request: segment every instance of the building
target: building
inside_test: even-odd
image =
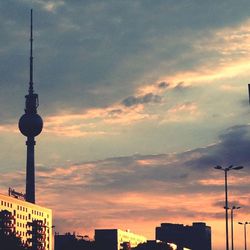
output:
[[[173,248],[169,245],[167,243],[156,240],[148,240],[147,242],[139,244],[138,246],[133,249],[135,250],[173,250]]]
[[[29,202],[6,195],[0,194],[0,217],[1,213],[5,215],[4,211],[8,211],[11,219],[12,220],[11,227],[6,227],[6,234],[8,229],[16,233],[16,236],[20,237],[22,242],[27,245],[31,247],[35,247],[42,250],[52,250],[52,210]]]
[[[77,249],[86,250],[95,250],[95,242],[90,240],[88,236],[84,236],[76,235],[77,234],[73,233],[74,234],[68,233],[61,235],[57,233],[55,235],[55,250],[79,250]]]
[[[177,250],[183,250],[184,248],[188,248],[194,250],[211,250],[211,227],[208,226],[204,223],[200,222],[197,222],[192,224],[192,226],[185,226],[182,224],[162,223],[161,226],[156,228],[156,239],[165,242],[169,243],[173,243],[177,246]]]
[[[106,250],[119,250],[123,249],[125,244],[129,242],[130,247],[135,247],[140,243],[146,242],[147,240],[144,236],[138,235],[133,233],[128,230],[124,231],[119,229],[96,229],[95,232],[95,241],[97,249],[104,250],[104,245]]]

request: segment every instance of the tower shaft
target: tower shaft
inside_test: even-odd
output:
[[[28,137],[26,142],[27,148],[27,153],[26,172],[26,201],[33,203],[35,203],[35,150],[34,152],[35,142],[34,137]]]

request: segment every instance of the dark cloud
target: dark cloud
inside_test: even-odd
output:
[[[1,77],[0,82],[1,88],[0,97],[2,110],[0,114],[6,120],[16,117],[23,108],[23,97],[26,92],[28,77],[28,59],[29,47],[28,42],[29,30],[29,8],[34,7],[34,22],[35,90],[39,93],[41,101],[41,109],[48,114],[54,113],[64,109],[73,110],[83,108],[106,106],[124,98],[134,91],[141,83],[140,79],[148,74],[156,79],[161,75],[170,74],[182,69],[188,69],[198,66],[202,57],[208,60],[206,56],[192,53],[193,42],[202,37],[203,32],[206,34],[221,27],[238,24],[248,17],[249,3],[243,0],[239,1],[220,1],[220,3],[202,2],[198,4],[194,1],[183,2],[163,1],[157,1],[153,4],[147,1],[92,1],[64,1],[61,5],[51,1],[56,7],[49,12],[48,1],[34,1],[31,5],[29,1],[11,1],[0,2],[1,42],[1,60],[0,67]],[[161,66],[166,60],[170,62],[167,66]],[[165,83],[158,87],[168,87]],[[8,104],[10,100],[14,101],[12,105]]]
[[[220,143],[211,146],[207,148],[196,150],[203,154],[199,159],[193,160],[187,163],[195,168],[199,169],[202,167],[206,168],[210,166],[221,165],[229,166],[230,164],[237,165],[242,165],[246,166],[246,170],[248,170],[249,160],[250,160],[248,152],[250,145],[250,133],[248,125],[243,125],[241,126],[235,126],[230,128],[226,130],[226,132],[219,136]]]
[[[194,212],[191,208],[173,209],[169,209],[167,203],[165,208],[148,209],[148,208],[129,209],[129,207],[127,211],[120,211],[114,213],[110,213],[108,216],[110,217],[119,219],[121,217],[128,217],[132,214],[138,219],[144,219],[153,221],[162,220],[170,220],[174,217],[179,214],[182,214],[183,218],[187,218],[190,220],[194,220],[198,217],[203,218],[213,218],[220,219],[224,218],[224,213],[216,213],[212,214],[207,212],[194,213]]]
[[[124,106],[129,107],[134,106],[140,104],[154,103],[158,103],[161,102],[162,98],[161,96],[153,94],[154,93],[148,93],[143,96],[139,96],[135,97],[136,96],[131,96],[123,100],[122,103]]]
[[[228,166],[232,164],[239,165],[243,165],[246,167],[242,171],[234,172],[234,175],[238,175],[245,176],[249,174],[248,166],[250,161],[248,150],[250,146],[250,133],[249,126],[237,126],[229,128],[227,132],[220,136],[220,142],[210,146],[176,154],[148,155],[138,155],[123,157],[112,158],[104,160],[77,164],[69,168],[50,169],[41,167],[38,168],[39,172],[38,180],[45,184],[49,182],[52,188],[55,182],[57,190],[66,183],[71,190],[77,190],[81,188],[93,191],[119,193],[136,191],[141,192],[157,193],[182,194],[188,194],[207,193],[221,190],[221,185],[203,185],[199,180],[209,180],[211,175],[215,173],[222,177],[221,173],[213,169],[214,166],[219,165]],[[243,183],[233,189],[240,194],[240,189],[244,194],[248,188],[247,184]],[[147,188],[150,184],[151,188]],[[71,180],[78,180],[77,182]]]
[[[232,200],[234,201],[229,201],[229,207],[232,208],[234,206],[239,207],[243,207],[246,205],[243,203],[239,202],[239,200]],[[224,208],[225,206],[225,200],[219,200],[221,201],[217,201],[212,204],[217,207]]]
[[[174,88],[174,90],[179,91],[183,91],[185,89],[191,88],[188,86],[186,86],[184,82],[181,82],[177,84]]]
[[[162,89],[168,88],[170,84],[166,82],[160,82],[159,84],[158,82],[158,87]]]
[[[120,109],[116,109],[109,111],[109,113],[108,113],[110,117],[114,117],[118,115],[122,114],[123,111]]]

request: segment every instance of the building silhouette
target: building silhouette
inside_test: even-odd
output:
[[[133,250],[173,250],[173,248],[169,245],[167,243],[155,240],[150,240],[145,243],[142,243],[137,246],[138,247],[133,248]]]
[[[15,218],[10,211],[6,210],[1,210],[0,213],[0,230],[3,235],[10,235],[15,233]]]
[[[128,230],[124,231],[119,229],[96,229],[95,232],[95,238],[96,250],[122,250],[127,247],[135,247],[139,244],[147,241],[147,240],[144,236],[138,235],[133,233]]]
[[[194,250],[211,250],[211,228],[204,223],[200,222],[197,222],[192,224],[192,226],[185,226],[182,224],[180,224],[162,223],[160,227],[156,227],[156,239],[165,242],[169,243],[173,243],[177,246],[177,250],[182,250],[185,248],[183,247],[188,248]]]
[[[0,249],[7,250],[26,250],[26,248],[24,248],[24,244],[22,244],[21,239],[18,237],[16,237],[15,230],[15,225],[14,221],[15,219],[13,215],[7,210],[2,210],[0,213]]]
[[[72,233],[67,233],[62,235],[58,234],[55,234],[55,250],[95,250],[95,242],[90,240],[88,237],[76,235],[75,233],[71,234]]]
[[[23,244],[24,244],[32,250],[52,250],[52,210],[35,204],[35,153],[34,149],[35,143],[35,136],[39,135],[43,127],[43,122],[41,117],[37,113],[37,109],[39,104],[38,99],[38,95],[34,93],[33,82],[33,22],[32,11],[31,9],[30,22],[30,74],[28,94],[25,97],[25,113],[21,117],[19,121],[19,128],[22,134],[27,137],[26,145],[27,145],[26,179],[26,193],[24,194],[17,192],[13,189],[9,188],[9,197],[0,193],[0,212],[2,227],[2,232],[8,235],[10,231],[20,238]],[[1,250],[3,246],[0,246]]]

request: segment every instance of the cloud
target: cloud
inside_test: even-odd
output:
[[[160,124],[173,123],[180,123],[191,122],[196,121],[199,117],[203,116],[202,115],[197,104],[193,102],[186,102],[179,104],[175,105],[167,110],[164,115],[160,120]]]
[[[184,152],[168,154],[144,155],[135,155],[104,159],[96,161],[72,163],[57,166],[45,165],[36,166],[37,194],[37,203],[52,208],[57,232],[75,231],[81,234],[88,234],[92,236],[95,228],[129,228],[134,232],[145,235],[150,239],[154,239],[154,228],[164,222],[190,224],[194,221],[203,221],[212,227],[213,241],[216,245],[220,244],[220,239],[224,239],[221,230],[224,224],[224,180],[223,172],[213,169],[216,164],[227,166],[231,164],[244,165],[244,169],[240,171],[230,172],[228,176],[230,205],[238,204],[243,207],[235,215],[238,221],[244,220],[248,215],[250,205],[249,188],[249,159],[247,150],[250,145],[250,139],[249,126],[244,125],[231,127],[219,137],[216,143]],[[2,178],[0,189],[5,191],[10,185],[19,191],[24,191],[25,175],[24,171],[1,173]],[[65,197],[70,197],[70,202],[65,202]],[[235,150],[234,144],[240,149]],[[222,250],[224,241],[221,240]]]
[[[55,220],[58,224],[58,231],[71,230],[83,231],[82,227],[89,232],[95,228],[106,225],[109,227],[123,225],[128,225],[134,229],[139,229],[132,226],[132,221],[137,220],[143,224],[146,220],[152,227],[163,221],[204,221],[223,220],[224,212],[221,207],[224,199],[224,188],[223,173],[212,168],[219,164],[226,166],[233,164],[246,166],[243,170],[229,173],[230,202],[236,201],[245,208],[240,212],[245,216],[250,205],[249,188],[249,171],[248,166],[250,161],[248,151],[250,144],[249,125],[230,127],[227,132],[220,136],[219,141],[212,145],[180,153],[155,155],[140,155],[112,158],[96,161],[80,163],[52,168],[48,166],[37,166],[37,195],[40,204],[53,208]],[[4,173],[2,176],[1,189],[11,186],[21,191],[23,189],[25,176],[24,171],[17,173]],[[65,203],[65,197],[70,197],[70,203]],[[200,207],[206,207],[206,211],[202,211]],[[60,222],[63,217],[65,223]],[[74,223],[76,217],[78,222]]]
[[[155,103],[160,103],[162,99],[162,97],[158,95],[156,95],[152,93],[148,93],[143,96],[137,96],[139,97],[131,96],[123,100],[122,103],[124,105],[127,107],[129,107],[140,104]]]
[[[183,90],[188,88],[191,87],[187,85],[183,82],[179,82],[174,88],[174,90],[179,91],[183,91]]]
[[[161,88],[166,89],[164,88],[168,88],[170,84],[166,82],[160,82],[159,84],[158,82],[158,87]]]
[[[212,167],[218,164],[225,166],[231,164],[246,166],[245,170],[233,173],[239,178],[230,180],[230,182],[238,193],[237,186],[244,189],[248,184],[248,176],[249,171],[247,167],[249,160],[247,149],[250,143],[249,126],[240,126],[230,128],[227,133],[221,136],[218,143],[204,148],[200,148],[178,154],[149,155],[147,156],[139,155],[124,157],[112,158],[100,161],[76,164],[67,169],[59,168],[55,170],[51,169],[51,173],[44,172],[48,178],[63,178],[64,181],[68,179],[71,190],[77,189],[81,185],[88,190],[99,192],[114,194],[140,192],[150,195],[154,193],[170,195],[187,195],[190,191],[194,195],[204,194],[204,192],[209,193],[213,190],[220,190],[223,185],[223,181],[215,182],[223,178]],[[145,189],[149,184],[152,189]],[[235,145],[239,146],[235,151]],[[248,194],[243,191],[242,195]]]
[[[28,76],[28,64],[26,64],[28,56],[28,30],[29,14],[26,10],[34,6],[35,52],[35,87],[40,96],[43,109],[47,114],[55,114],[61,110],[70,108],[75,111],[81,108],[92,108],[108,106],[123,99],[127,96],[134,96],[135,90],[146,82],[168,82],[164,80],[158,81],[166,76],[174,76],[179,72],[195,71],[205,62],[200,58],[206,58],[212,65],[216,65],[214,54],[218,49],[219,39],[212,41],[213,34],[217,31],[217,37],[222,37],[227,33],[229,38],[230,34],[225,28],[234,26],[235,30],[246,21],[248,3],[242,0],[238,6],[231,0],[229,6],[234,6],[234,12],[233,19],[228,8],[223,8],[224,1],[216,5],[209,3],[196,5],[193,0],[188,4],[173,2],[164,2],[160,1],[151,6],[147,3],[122,2],[122,1],[115,2],[111,0],[101,3],[97,1],[87,1],[83,4],[76,1],[45,1],[35,0],[30,7],[30,1],[5,1],[1,3],[2,38],[1,43],[1,85],[4,90],[0,97],[6,119],[15,118],[22,108],[24,91]],[[243,43],[246,30],[242,30],[242,36],[234,36],[234,45]],[[234,54],[241,48],[241,52],[247,52],[246,46],[235,47]],[[7,105],[10,98],[15,104],[10,107]],[[213,10],[213,17],[207,13],[209,9]],[[178,78],[177,82],[187,80],[183,77]],[[232,46],[225,46],[224,48],[232,48]],[[215,48],[211,54],[211,47]],[[20,47],[24,48],[21,52]]]

